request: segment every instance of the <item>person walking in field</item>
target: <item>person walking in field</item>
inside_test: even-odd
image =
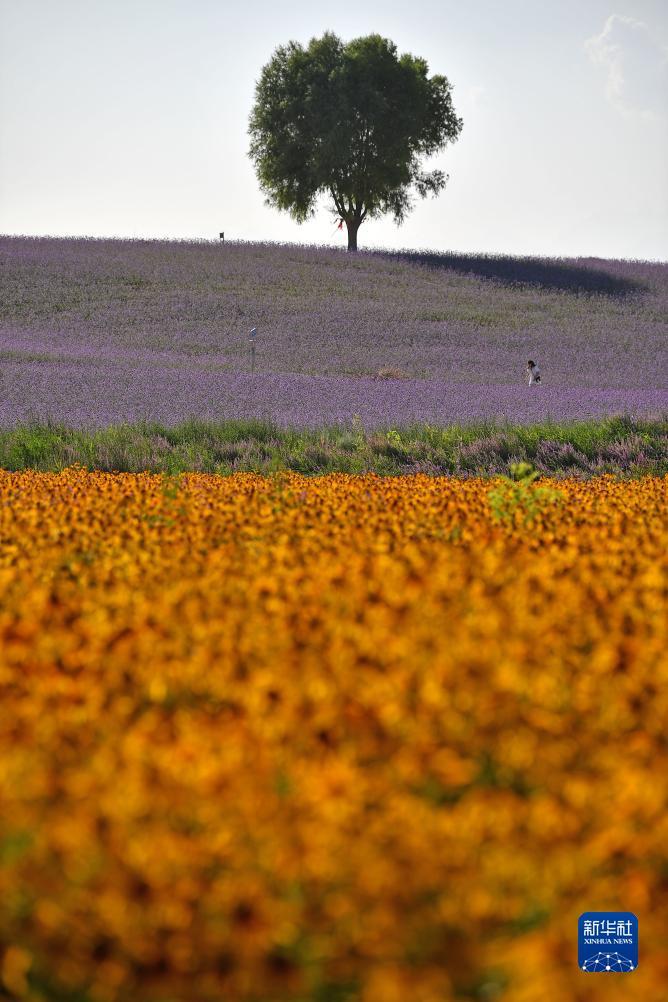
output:
[[[531,385],[534,383],[541,383],[541,374],[538,366],[533,360],[529,360],[526,368],[526,372],[528,379],[528,384]]]

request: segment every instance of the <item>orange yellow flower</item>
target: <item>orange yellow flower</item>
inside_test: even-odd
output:
[[[668,771],[668,693],[666,577],[668,479],[559,481],[559,502],[536,500],[529,528],[520,509],[501,519],[488,499],[495,482],[425,477],[181,476],[102,474],[72,468],[57,474],[0,472],[0,985],[9,998],[43,1002],[68,996],[99,1002],[299,1002],[326,998],[373,1002],[496,998],[516,1002],[564,999],[660,1001],[668,981],[666,868]],[[581,974],[575,962],[577,917],[583,910],[634,910],[640,919],[640,965],[635,974],[610,980]]]

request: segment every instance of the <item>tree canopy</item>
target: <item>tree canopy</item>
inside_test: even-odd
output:
[[[440,169],[424,170],[423,161],[457,138],[464,123],[454,113],[449,80],[440,74],[429,77],[427,61],[408,54],[398,56],[395,44],[375,33],[346,43],[329,31],[320,38],[313,38],[306,49],[294,41],[278,48],[262,70],[256,89],[249,127],[251,158],[268,203],[287,212],[300,223],[313,215],[319,198],[326,196],[332,213],[347,224],[349,250],[357,250],[357,230],[364,221],[389,213],[401,224],[413,205],[414,196],[437,195],[445,186],[448,177]]]

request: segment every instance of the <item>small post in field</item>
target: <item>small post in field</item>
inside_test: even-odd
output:
[[[253,327],[249,334],[249,338],[251,353],[251,372],[254,373],[255,365],[255,339],[257,332],[257,328]]]

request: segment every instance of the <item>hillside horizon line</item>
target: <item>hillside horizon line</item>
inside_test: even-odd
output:
[[[335,252],[347,257],[349,253],[346,248],[327,243],[272,240],[222,239],[214,237],[176,237],[72,234],[64,235],[46,233],[42,234],[10,233],[0,232],[0,240],[17,240],[103,243],[198,246],[282,248],[296,250]],[[449,257],[498,260],[503,259],[522,261],[561,261],[584,262],[595,261],[616,263],[668,265],[668,258],[642,257],[608,257],[595,254],[548,254],[537,252],[516,253],[482,250],[460,250],[456,248],[409,247],[405,246],[386,247],[372,244],[360,248],[350,256],[370,254],[378,256],[387,255]]]

